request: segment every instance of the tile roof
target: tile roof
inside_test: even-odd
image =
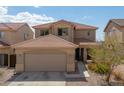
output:
[[[83,24],[78,23],[74,22],[72,22],[64,20],[60,20],[58,21],[49,23],[45,24],[44,24],[33,26],[33,28],[38,29],[50,28],[52,25],[57,23],[62,22],[68,23],[74,26],[76,30],[77,28],[77,30],[80,29],[85,29],[83,30],[87,29],[90,30],[88,29],[95,30],[97,29],[97,27]]]
[[[119,25],[120,26],[124,26],[124,19],[113,19],[109,20]]]
[[[123,27],[124,25],[124,19],[110,19],[106,26],[104,30],[105,33],[106,31],[106,30],[108,27],[110,23],[114,23],[121,27]]]
[[[13,48],[74,48],[79,47],[77,45],[63,39],[54,35],[53,35],[49,34],[51,35],[41,36],[35,39],[29,40],[19,43],[12,45]]]
[[[0,23],[0,30],[4,31],[3,30],[5,31],[6,30],[12,31],[16,31],[22,26],[27,23]]]
[[[0,40],[0,46],[9,46],[10,44],[6,42]]]

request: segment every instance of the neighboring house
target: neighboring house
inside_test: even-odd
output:
[[[33,39],[34,32],[32,30],[27,23],[0,23],[0,65],[5,66],[14,67],[16,62],[16,55],[12,53],[11,54],[11,49],[10,45],[12,45],[26,40]]]
[[[111,19],[108,23],[104,31],[105,33],[105,39],[106,41],[107,37],[113,37],[118,39],[119,41],[119,42],[123,43],[124,41],[124,19]]]

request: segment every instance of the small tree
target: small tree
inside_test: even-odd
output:
[[[91,57],[94,62],[109,62],[110,66],[110,69],[107,77],[107,81],[110,86],[110,78],[113,71],[118,65],[122,63],[122,61],[124,58],[124,45],[121,43],[120,43],[118,38],[114,36],[115,37],[110,36],[112,37],[108,37],[105,41],[105,42],[101,44],[98,48],[91,49],[90,53]]]

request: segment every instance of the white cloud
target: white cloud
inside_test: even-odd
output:
[[[90,16],[84,16],[83,15],[82,20],[92,19],[94,17]]]
[[[0,22],[26,22],[30,24],[30,25],[34,25],[39,24],[51,22],[55,21],[56,20],[52,17],[46,16],[48,15],[42,14],[43,15],[32,13],[34,14],[32,14],[28,12],[20,12],[15,15],[12,15],[8,14],[8,8],[6,7],[0,7]]]
[[[7,11],[7,7],[0,7],[0,15],[2,15],[7,14],[8,10]]]

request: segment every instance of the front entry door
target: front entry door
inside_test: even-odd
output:
[[[78,61],[80,61],[80,49],[78,47],[75,51],[75,59]]]
[[[15,67],[16,61],[16,55],[14,54],[15,55],[10,55],[10,67]]]

